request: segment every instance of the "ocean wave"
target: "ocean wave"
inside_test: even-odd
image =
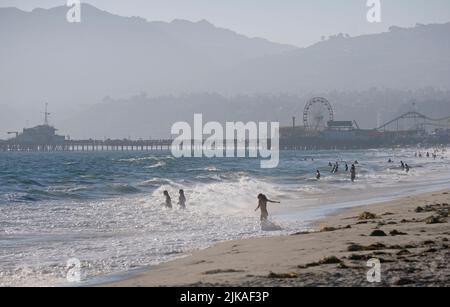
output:
[[[76,165],[79,163],[75,162],[66,162],[64,163],[63,164],[63,165],[68,166]]]
[[[152,193],[152,203],[163,203],[163,191],[167,190],[173,199],[178,196],[178,190],[183,188],[188,198],[188,203],[195,208],[202,210],[206,210],[217,213],[222,212],[226,213],[249,212],[249,208],[255,204],[259,193],[264,193],[269,195],[273,198],[282,197],[284,193],[277,184],[275,184],[249,177],[243,177],[238,180],[232,181],[221,181],[205,183],[198,183],[186,185],[184,184],[173,184],[166,186],[161,186]]]
[[[114,191],[126,194],[133,194],[141,192],[139,189],[131,185],[127,184],[114,184],[112,185],[111,186],[112,190],[114,190]]]
[[[218,168],[214,166],[208,166],[210,167],[199,168],[189,169],[186,171],[199,171],[214,172],[218,172],[222,171]]]
[[[10,183],[14,183],[29,186],[35,186],[42,187],[45,185],[35,180],[29,178],[25,178],[13,176],[14,177],[9,178]]]
[[[57,187],[59,186],[53,186],[55,187],[51,187],[47,190],[51,193],[63,193],[67,194],[79,192],[87,190],[89,188],[86,186],[75,186],[71,187],[63,186]]]
[[[176,159],[172,156],[151,156],[147,157],[129,158],[120,159],[116,161],[123,162],[134,162],[153,161],[161,161],[172,160]]]
[[[160,161],[152,165],[146,166],[143,168],[149,169],[158,168],[166,166],[166,162],[162,161]]]
[[[173,183],[174,182],[168,179],[158,178],[154,178],[141,182],[137,185],[141,187],[155,186],[168,185],[172,185]]]

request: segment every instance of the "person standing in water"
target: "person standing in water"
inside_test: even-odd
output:
[[[280,204],[280,202],[276,201],[269,200],[264,194],[259,194],[258,197],[258,206],[255,210],[256,212],[259,208],[261,211],[261,222],[267,221],[269,216],[267,208],[267,203],[276,203]]]
[[[169,191],[164,191],[163,194],[165,197],[165,204],[164,204],[166,208],[172,209],[173,208],[172,203],[171,197],[170,196],[168,192]]]
[[[349,171],[349,167],[347,163],[345,163],[345,171],[348,172]]]
[[[319,180],[321,179],[321,175],[320,170],[317,170],[316,175],[316,179]]]
[[[408,174],[410,172],[410,168],[408,164],[405,164],[405,169]]]
[[[353,164],[350,171],[351,175],[351,179],[353,183],[356,179],[356,168],[354,164]]]
[[[179,201],[178,203],[181,209],[186,209],[186,198],[184,192],[185,191],[181,189],[179,192]]]
[[[332,173],[338,173],[339,169],[339,164],[340,163],[336,162],[334,172]]]

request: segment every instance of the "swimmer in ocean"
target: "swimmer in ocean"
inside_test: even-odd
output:
[[[166,208],[168,208],[172,209],[172,203],[171,198],[168,192],[169,191],[164,191],[163,194],[165,197],[165,202],[164,204]]]
[[[353,183],[356,179],[356,168],[354,164],[353,164],[350,171],[351,175],[351,180]]]
[[[267,221],[269,216],[267,208],[267,203],[276,203],[280,204],[280,202],[276,201],[269,200],[264,194],[259,194],[258,197],[258,206],[255,210],[256,212],[259,208],[261,211],[261,222]]]
[[[179,200],[178,204],[182,210],[186,209],[186,198],[184,192],[185,191],[181,189],[179,192]]]

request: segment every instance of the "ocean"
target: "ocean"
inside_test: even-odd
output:
[[[261,169],[259,159],[175,159],[167,152],[0,153],[0,286],[53,286],[70,285],[67,278],[69,260],[78,259],[81,264],[81,278],[83,282],[104,281],[186,255],[193,250],[205,248],[223,241],[265,236],[281,235],[310,229],[311,222],[347,207],[373,203],[422,192],[447,188],[450,176],[449,153],[440,150],[437,158],[415,158],[416,149],[381,149],[377,150],[281,152],[280,165],[275,169]],[[260,223],[256,197],[260,192],[282,203],[269,205],[270,220],[283,230],[273,231],[262,230]],[[350,165],[357,160],[357,182],[351,183],[349,172],[345,172],[345,161]],[[184,189],[187,197],[187,211],[177,208],[178,189]],[[168,190],[174,203],[174,210],[162,207],[164,190]],[[339,173],[331,174],[328,164],[340,161]],[[401,159],[412,167],[408,174],[399,167]],[[322,174],[322,180],[314,179],[318,168]],[[434,149],[421,149],[421,153],[434,152]]]

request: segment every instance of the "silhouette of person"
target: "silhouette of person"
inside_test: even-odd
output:
[[[356,179],[356,168],[354,164],[353,164],[350,171],[351,173],[351,179],[353,183]]]
[[[264,194],[259,194],[258,197],[258,206],[255,210],[256,212],[259,208],[261,211],[261,222],[267,221],[269,216],[267,208],[267,203],[277,203],[279,204],[281,202],[269,200]]]
[[[178,203],[181,209],[186,209],[186,196],[185,198],[184,190],[181,189],[179,192],[179,201]]]
[[[164,204],[166,208],[170,208],[171,209],[173,208],[172,203],[171,197],[170,196],[168,192],[169,191],[164,191],[163,194],[165,197],[165,204]]]

